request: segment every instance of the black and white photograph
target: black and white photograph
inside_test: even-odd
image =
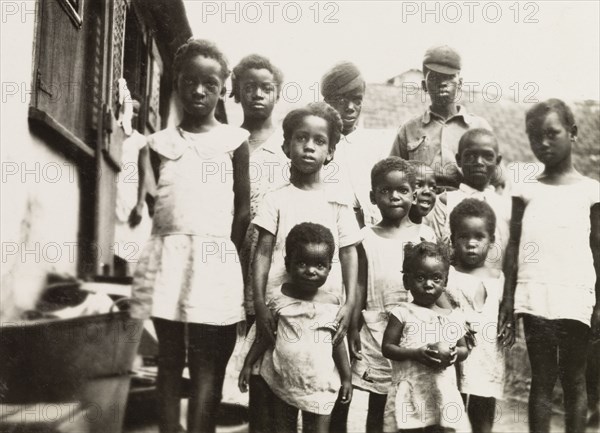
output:
[[[0,0],[0,248],[0,433],[600,433],[600,1],[366,1],[36,0]]]

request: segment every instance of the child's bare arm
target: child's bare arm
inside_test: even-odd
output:
[[[525,203],[521,198],[513,197],[512,206],[512,212],[510,226],[510,235],[504,262],[504,268],[505,280],[503,296],[500,307],[498,322],[498,336],[499,342],[508,347],[513,346],[515,339],[514,298],[518,269],[519,249],[522,227],[522,221],[525,208]]]
[[[272,344],[268,339],[257,337],[253,343],[244,361],[244,365],[248,365],[252,366],[257,362],[264,353]]]
[[[592,251],[594,267],[596,276],[595,290],[596,298],[596,302],[592,318],[592,340],[600,340],[600,203],[595,203],[592,207],[590,213],[591,222],[590,245]]]
[[[234,215],[232,224],[231,239],[238,251],[240,250],[248,227],[250,215],[250,191],[249,168],[249,151],[248,142],[246,141],[234,151],[232,162],[233,164]]]
[[[141,221],[143,217],[144,204],[147,191],[147,177],[152,175],[152,171],[149,152],[149,147],[147,144],[142,148],[140,150],[138,156],[138,193],[136,206],[131,211],[128,220],[129,225],[133,227],[137,226]]]
[[[252,264],[253,276],[253,287],[254,305],[256,314],[257,330],[259,335],[263,335],[274,341],[275,327],[275,321],[270,310],[266,305],[265,298],[266,287],[270,268],[275,240],[275,236],[266,230],[258,227],[259,234],[258,239],[255,256]]]
[[[246,357],[238,378],[238,386],[241,392],[246,392],[248,389],[249,377],[251,373],[252,367],[255,364],[268,348],[271,344],[267,338],[261,338],[257,337],[253,343]]]
[[[410,360],[415,360],[429,366],[440,366],[441,360],[433,356],[434,352],[425,345],[419,348],[408,348],[402,347],[398,344],[401,339],[404,325],[394,315],[390,315],[389,321],[383,336],[382,349],[383,356],[389,359],[397,361]]]
[[[462,362],[467,358],[469,354],[469,350],[464,337],[458,341],[454,350],[452,354],[452,358],[450,362],[451,365],[457,362]]]
[[[349,346],[351,357],[354,358],[362,359],[362,355],[360,353],[361,348],[360,331],[363,325],[362,314],[362,310],[366,308],[367,288],[367,275],[368,269],[366,253],[362,244],[357,246],[358,269],[357,276],[357,285],[356,304],[352,312],[352,316],[349,331]]]
[[[352,394],[351,371],[347,352],[344,344],[338,344],[337,346],[333,346],[333,358],[340,377],[341,383],[340,397],[343,404],[346,404],[350,402],[352,398]]]
[[[356,249],[357,248],[353,245],[340,248],[339,254],[342,271],[342,278],[346,293],[346,302],[339,311],[336,320],[339,324],[337,331],[333,338],[333,344],[336,345],[342,341],[346,334],[351,320],[353,309],[356,304],[356,287],[358,260]]]

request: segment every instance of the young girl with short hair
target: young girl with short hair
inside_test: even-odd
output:
[[[259,232],[258,242],[253,267],[254,304],[256,315],[256,327],[249,332],[248,338],[252,339],[255,335],[273,340],[276,329],[273,313],[268,307],[269,302],[289,278],[284,261],[284,248],[286,236],[295,225],[304,222],[314,222],[324,225],[332,232],[336,245],[331,273],[321,289],[345,299],[337,314],[336,321],[340,324],[334,336],[334,344],[340,344],[345,337],[356,300],[357,255],[355,246],[361,241],[359,228],[350,204],[344,202],[328,188],[323,175],[323,166],[331,162],[341,133],[342,123],[338,113],[326,103],[319,102],[289,112],[283,122],[284,140],[283,149],[290,162],[290,184],[266,194],[253,221]],[[250,405],[257,409],[251,413],[251,430],[263,431],[269,428],[267,424],[273,416],[269,397],[270,391],[258,373],[257,364],[250,379]]]
[[[467,198],[460,202],[450,213],[449,221],[453,251],[453,264],[450,268],[446,294],[452,306],[460,309],[474,334],[469,356],[459,367],[459,385],[473,432],[484,433],[491,433],[495,416],[496,400],[502,398],[504,385],[504,349],[497,337],[497,322],[504,281],[503,272],[485,265],[489,250],[495,239],[496,214],[488,203],[474,198]]]
[[[289,181],[289,162],[282,149],[283,139],[283,132],[273,119],[273,111],[279,99],[284,75],[268,58],[257,54],[252,54],[245,57],[233,68],[231,96],[242,106],[244,117],[241,127],[249,131],[250,218],[254,218],[266,193],[279,188]],[[240,254],[240,259],[245,272],[244,301],[248,327],[254,322],[255,317],[252,284],[252,264],[258,240],[258,229],[250,224]]]
[[[532,373],[532,379],[529,400],[529,424],[531,432],[548,432],[552,409],[552,395],[556,380],[560,377],[564,395],[566,432],[584,432],[587,409],[585,387],[586,354],[591,337],[597,339],[600,335],[600,188],[599,182],[579,173],[573,165],[572,149],[577,143],[578,130],[571,110],[562,100],[550,99],[533,106],[526,114],[526,130],[532,150],[537,159],[545,165],[544,172],[533,182],[514,184],[510,238],[505,266],[506,280],[500,318],[500,336],[507,345],[514,343],[515,315],[523,318],[525,336]]]
[[[191,382],[191,394],[188,407],[187,432],[215,432],[216,415],[221,396],[226,367],[236,342],[236,325],[244,319],[242,271],[237,254],[248,224],[249,193],[247,131],[220,123],[214,118],[218,100],[225,94],[224,84],[229,72],[225,57],[213,43],[203,40],[191,39],[176,51],[173,66],[176,92],[183,107],[183,118],[177,127],[165,129],[149,137],[149,147],[159,155],[160,163],[152,236],[141,256],[134,276],[133,294],[142,304],[141,317],[152,316],[159,344],[157,388],[160,433],[179,432],[180,403],[183,371],[187,359]]]
[[[339,394],[342,403],[348,405],[352,397],[352,389],[348,356],[344,344],[332,345],[332,338],[338,327],[336,318],[340,305],[340,297],[321,288],[328,277],[336,247],[330,230],[319,224],[306,222],[294,226],[287,236],[285,248],[285,266],[289,278],[269,302],[269,306],[277,323],[277,334],[273,345],[270,338],[259,337],[251,347],[239,377],[239,386],[243,393],[247,390],[253,364],[264,354],[261,366],[260,373],[273,393],[273,432],[296,432],[298,410],[302,411],[303,421],[303,431],[324,433],[328,432],[331,411]]]

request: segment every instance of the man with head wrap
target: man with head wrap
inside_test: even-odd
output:
[[[358,125],[359,117],[361,112],[366,86],[365,80],[358,69],[353,63],[345,61],[337,64],[324,74],[321,81],[321,92],[326,102],[336,109],[342,118],[343,126],[343,135],[337,146],[333,161],[325,169],[325,178],[339,193],[345,202],[353,206],[360,225],[372,225],[378,222],[381,218],[379,211],[375,205],[371,203],[369,195],[370,191],[370,171],[375,163],[387,156],[386,142],[388,138],[383,131],[361,129]]]

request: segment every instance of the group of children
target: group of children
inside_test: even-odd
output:
[[[564,387],[567,431],[582,432],[585,424],[585,397],[581,392],[591,324],[596,331],[600,321],[598,276],[600,263],[600,191],[598,183],[575,172],[570,155],[578,133],[570,109],[557,99],[538,104],[528,111],[526,129],[534,153],[546,169],[534,183],[513,188],[513,206],[493,190],[501,158],[498,144],[488,125],[467,121],[467,114],[450,100],[459,84],[460,58],[445,46],[426,53],[424,86],[433,99],[430,111],[402,127],[391,151],[356,128],[366,84],[353,64],[342,64],[325,75],[322,85],[324,100],[289,112],[279,129],[271,118],[284,77],[264,56],[246,56],[233,71],[233,95],[245,113],[242,128],[221,124],[214,118],[218,99],[224,96],[229,69],[222,53],[208,41],[190,40],[177,51],[174,60],[175,87],[184,111],[180,125],[152,135],[147,142],[160,159],[152,237],[142,254],[134,276],[134,293],[144,307],[142,313],[153,318],[159,341],[158,380],[160,433],[180,431],[179,420],[182,370],[188,364],[191,382],[187,432],[213,432],[227,364],[236,341],[236,323],[248,321],[248,352],[239,377],[240,390],[248,391],[252,432],[296,432],[299,410],[305,432],[344,431],[353,387],[370,392],[366,431],[436,432],[459,431],[490,432],[504,382],[504,359],[516,336],[515,314],[522,316],[532,369],[530,431],[547,432],[552,389],[559,374]],[[327,164],[336,164],[338,142],[343,154],[338,182],[330,186],[324,173]],[[537,242],[539,256],[525,261],[519,254],[527,242]],[[450,121],[457,142],[453,146],[440,124]]]

